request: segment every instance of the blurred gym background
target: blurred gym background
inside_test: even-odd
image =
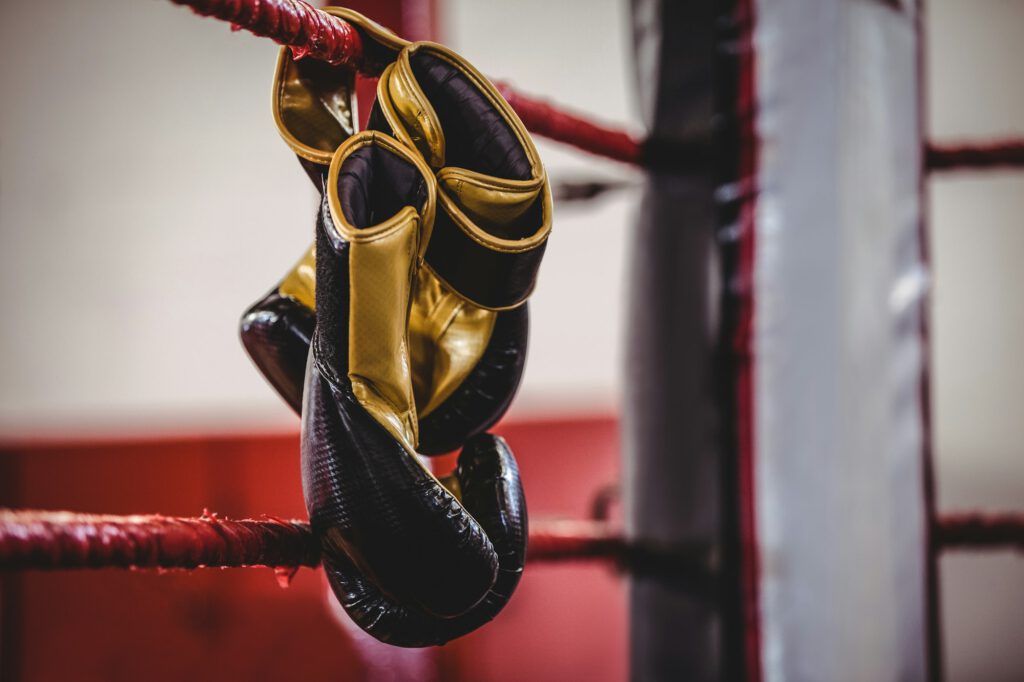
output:
[[[277,46],[162,1],[3,2],[0,6],[0,315],[0,505],[117,513],[139,512],[304,515],[297,466],[298,421],[252,367],[237,339],[237,317],[298,258],[312,235],[315,199],[308,181],[273,125],[269,94]],[[330,613],[319,574],[305,569],[283,590],[268,569],[162,575],[114,571],[3,576],[0,617],[0,675],[4,679],[377,678],[366,664],[368,653]],[[635,170],[537,140],[553,182],[606,181],[628,185],[591,201],[561,203],[532,309],[531,351],[524,386],[501,428],[520,459],[532,515],[584,517],[597,491],[619,479],[617,408],[623,381],[623,284],[637,199]],[[1024,284],[1024,176],[995,174],[944,175],[931,181],[934,415],[940,508],[1024,508],[1024,424],[1015,411],[1024,401],[1024,310],[1016,299]],[[347,3],[406,36],[444,41],[489,74],[579,111],[642,131],[635,97],[628,1],[380,0]],[[628,648],[624,582],[607,566],[533,566],[505,613],[478,633],[415,658],[422,679],[523,680],[624,680]],[[927,4],[928,132],[934,140],[1011,136],[1024,126],[1024,93],[1015,70],[1023,57],[1023,0],[930,0]],[[1010,554],[949,554],[941,560],[946,669],[950,680],[1012,680],[1024,676],[1024,562]]]

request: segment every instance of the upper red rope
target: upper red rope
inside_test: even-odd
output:
[[[360,36],[353,26],[341,19],[330,15],[300,0],[171,0],[177,4],[189,6],[197,13],[204,16],[211,16],[231,23],[234,29],[245,29],[259,36],[268,37],[281,44],[291,47],[297,59],[306,56],[336,65],[347,64],[358,66],[362,56],[362,45]]]
[[[346,21],[315,8],[301,0],[171,0],[177,4],[189,6],[198,14],[215,17],[260,36],[269,37],[280,44],[289,46],[297,58],[306,56],[334,64],[348,64],[362,70],[363,47],[358,31]],[[541,101],[520,94],[506,84],[498,84],[499,90],[520,117],[527,128],[538,135],[567,144],[597,155],[637,165],[641,160],[642,144],[629,134],[588,120]]]
[[[347,64],[362,70],[363,45],[358,31],[343,19],[326,13],[301,0],[171,0],[177,4],[189,6],[197,13],[230,22],[235,29],[244,29],[290,47],[297,59],[306,56],[336,65]],[[594,122],[549,103],[523,95],[504,82],[496,86],[528,128],[536,134],[606,158],[636,165],[648,165],[651,160],[646,157],[644,144],[629,133]],[[925,151],[925,165],[929,170],[974,169],[1001,167],[1024,167],[1024,140],[1014,139],[970,145],[928,145]]]

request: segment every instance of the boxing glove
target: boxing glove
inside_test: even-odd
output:
[[[498,574],[494,584],[481,601],[466,613],[452,618],[438,617],[414,606],[398,602],[364,577],[345,555],[324,556],[324,567],[334,593],[354,622],[376,638],[397,646],[412,647],[440,645],[474,630],[493,619],[509,600],[520,580],[525,559],[528,530],[525,501],[517,467],[511,452],[501,438],[487,434],[480,434],[468,440],[460,453],[458,466],[452,477],[453,488],[460,490],[463,505],[480,523],[495,548],[499,563]]]
[[[502,439],[482,434],[470,440],[462,452],[456,472],[444,481],[478,520],[494,545],[499,563],[497,580],[479,604],[456,618],[442,618],[413,605],[396,601],[363,575],[344,552],[325,552],[325,566],[336,595],[355,621],[378,638],[403,646],[437,645],[471,631],[494,617],[509,599],[521,577],[526,547],[526,506],[514,459]],[[284,52],[279,63],[275,100],[275,116],[282,134],[300,159],[314,183],[323,178],[330,136],[323,133],[330,128],[330,117],[320,117],[328,126],[302,126],[302,110],[309,101],[332,100],[330,86],[310,84],[321,95],[303,98],[304,87],[289,56]],[[279,325],[300,321],[285,338],[293,339],[302,356],[316,319],[311,310],[314,285],[315,249],[311,248],[274,291],[249,312],[266,316],[266,302],[283,306],[275,319]],[[509,350],[496,343],[489,344],[491,358],[476,365],[499,370],[501,358],[510,356],[520,364],[513,375],[517,384],[522,368],[522,353],[517,350],[525,347],[525,315],[518,326],[513,316],[497,317],[520,335],[499,332],[497,337],[508,339]],[[410,313],[425,321],[410,325],[411,329],[426,329],[427,312],[433,311],[434,325],[446,314],[444,307],[452,298],[442,294],[438,280],[417,277],[420,305],[413,305]],[[473,344],[472,315],[453,315],[451,306],[446,312],[451,316],[442,336],[450,345]],[[276,381],[273,374],[263,371],[284,396],[288,386],[296,387],[287,398],[296,410],[301,391],[302,363],[294,362],[285,365],[284,381]],[[428,334],[419,334],[418,357],[439,357]],[[259,347],[270,350],[260,368],[273,367],[275,359],[288,358],[279,347],[264,342]],[[435,362],[434,377],[442,378],[458,372],[444,372],[443,363]],[[334,111],[355,111],[351,107]],[[423,382],[417,382],[420,396]]]
[[[365,132],[343,143],[332,161],[317,226],[317,259],[316,322],[305,377],[302,414],[301,457],[303,487],[310,522],[327,563],[350,562],[358,574],[397,602],[436,617],[449,618],[465,613],[485,597],[497,578],[498,556],[483,527],[416,457],[418,430],[409,359],[408,320],[415,272],[433,225],[435,206],[434,178],[419,156],[382,132]]]
[[[550,191],[537,154],[521,122],[489,83],[456,55],[436,45],[419,44],[413,49],[402,48],[398,64],[385,70],[373,114],[378,126],[409,137],[399,115],[382,116],[380,102],[388,113],[407,109],[410,102],[431,100],[417,84],[410,65],[433,58],[428,52],[438,52],[457,77],[452,88],[430,88],[444,117],[434,116],[434,138],[442,149],[427,155],[435,163],[445,191],[445,224],[458,228],[448,232],[447,248],[435,248],[431,259],[440,265],[418,272],[410,321],[411,356],[423,454],[438,454],[457,449],[469,436],[484,431],[504,414],[518,387],[525,364],[528,316],[524,301],[532,287],[550,226]],[[264,374],[293,407],[302,375],[290,358],[300,352],[309,317],[293,299],[281,303],[278,286],[243,317],[243,337],[256,340],[245,345]],[[311,107],[277,105],[274,112],[283,136],[304,162],[312,178],[326,155],[326,147],[316,148],[316,141],[333,139],[322,130],[332,117],[308,115],[314,122],[297,124]],[[337,92],[326,84],[306,84],[286,76],[295,70],[286,54],[281,55],[275,92]],[[459,151],[473,135],[486,135],[496,143],[479,159],[463,158],[476,152],[455,153],[457,166],[443,164],[445,135]],[[274,342],[251,321],[265,321],[270,303],[283,312],[272,319],[288,343]],[[386,45],[378,35],[369,34],[381,54],[406,44],[393,36]],[[413,88],[386,87],[396,69]],[[292,94],[286,101],[304,103],[326,99],[322,96]],[[436,275],[440,267],[459,284],[454,287]],[[291,282],[300,276],[302,263],[282,281]],[[467,110],[455,124],[453,115],[464,102]],[[480,249],[465,249],[468,240],[479,243]],[[494,148],[507,155],[497,160]],[[457,239],[460,232],[470,239]]]
[[[417,303],[411,310],[410,337],[414,358],[418,347],[436,376],[413,372],[420,415],[420,442],[435,436],[430,427],[448,427],[448,433],[469,433],[498,419],[511,399],[522,373],[526,344],[526,297],[531,293],[551,223],[550,189],[535,148],[520,121],[486,79],[455,54],[438,45],[420,44],[404,49],[378,83],[378,99],[371,114],[371,126],[395,132],[428,159],[439,180],[437,214],[424,265],[417,273]],[[329,562],[325,565],[337,595],[355,621],[383,640],[406,646],[438,645],[464,634],[496,617],[518,585],[526,555],[527,525],[526,507],[514,459],[504,442],[487,433],[469,437],[460,455],[454,481],[466,507],[480,522],[499,555],[498,580],[480,604],[458,618],[438,619],[395,602],[342,564]],[[449,370],[449,358],[459,359],[458,323],[491,320],[496,324],[488,337],[467,328],[465,339],[487,339],[485,347],[473,369],[445,388],[442,382],[461,373]],[[417,145],[414,136],[423,119],[431,126],[433,146]],[[452,231],[447,240],[462,248],[432,251],[444,229]],[[472,270],[475,258],[498,261]],[[432,310],[434,319],[448,322],[431,327],[431,316],[416,317]],[[418,82],[417,70],[426,70],[424,86]]]

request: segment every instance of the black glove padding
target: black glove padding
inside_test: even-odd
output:
[[[351,561],[344,557],[325,558],[324,565],[335,595],[353,620],[377,639],[397,646],[412,647],[440,645],[473,631],[494,618],[510,599],[521,577],[525,560],[528,530],[525,500],[515,459],[503,439],[489,434],[480,434],[470,439],[463,448],[455,474],[462,492],[463,505],[478,520],[493,544],[499,563],[497,579],[482,601],[465,613],[454,618],[440,618],[414,606],[407,606],[391,598],[364,577]]]

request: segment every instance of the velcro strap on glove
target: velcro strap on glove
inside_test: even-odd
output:
[[[386,127],[401,141],[417,150],[437,173],[439,208],[434,233],[426,255],[426,265],[458,295],[479,306],[493,310],[510,309],[522,304],[532,292],[551,225],[551,202],[550,187],[537,152],[523,124],[490,82],[466,61],[443,46],[431,43],[413,43],[400,52],[396,61],[383,72],[378,87],[378,107]]]

